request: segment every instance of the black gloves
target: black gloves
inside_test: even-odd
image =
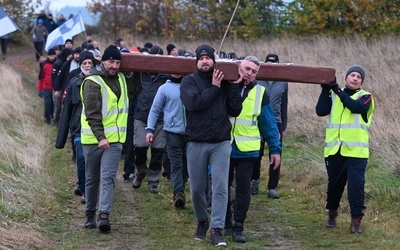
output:
[[[339,94],[341,91],[340,87],[336,81],[336,76],[335,79],[328,84],[329,87],[334,93]]]

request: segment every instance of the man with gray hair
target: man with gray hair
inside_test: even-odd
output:
[[[273,110],[268,96],[264,87],[256,83],[255,79],[260,67],[258,59],[254,56],[247,56],[239,65],[239,70],[243,76],[242,82],[238,84],[242,99],[242,110],[239,116],[230,118],[232,126],[231,133],[232,151],[230,157],[229,186],[232,184],[234,176],[236,181],[235,199],[233,207],[234,212],[233,215],[234,225],[232,222],[232,211],[228,202],[227,216],[225,222],[225,234],[232,234],[234,242],[246,243],[246,239],[243,233],[244,223],[250,203],[251,193],[250,187],[253,167],[259,156],[260,143],[262,138],[267,142],[271,153],[271,162],[276,169],[280,163],[280,157],[281,147],[279,139],[279,135]]]

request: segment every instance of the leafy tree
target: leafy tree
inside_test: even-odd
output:
[[[294,0],[288,7],[286,14],[282,19],[282,24],[289,28],[288,31],[298,34],[317,34],[344,35],[357,33],[362,34],[367,37],[377,36],[386,34],[390,32],[398,32],[400,16],[400,2],[396,0]]]
[[[100,28],[107,34],[112,34],[115,28],[117,33],[128,32],[131,34],[140,34],[146,36],[162,35],[165,37],[173,37],[177,39],[197,39],[200,37],[208,39],[218,39],[222,38],[236,5],[237,0],[223,0],[213,1],[199,0],[195,1],[187,0],[144,0],[140,1],[128,0],[95,0],[89,6],[94,13],[101,12]],[[254,39],[264,35],[270,35],[279,32],[276,28],[279,13],[284,6],[283,0],[242,0],[231,25],[229,35],[233,37],[248,40]]]

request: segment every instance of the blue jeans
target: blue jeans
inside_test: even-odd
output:
[[[187,168],[186,149],[186,145],[185,136],[174,133],[168,132],[169,131],[164,131],[166,143],[166,149],[171,166],[171,178],[175,195],[178,192],[184,192],[185,186],[186,181],[187,183],[188,177]]]
[[[83,195],[85,192],[85,178],[86,180],[85,173],[85,161],[83,153],[83,148],[80,139],[76,138],[75,137],[74,144],[76,152],[76,168],[78,181],[78,185],[79,189]]]
[[[51,123],[51,119],[53,115],[53,103],[52,90],[43,89],[42,94],[43,94],[44,104],[44,115],[46,122],[46,123],[50,124]]]

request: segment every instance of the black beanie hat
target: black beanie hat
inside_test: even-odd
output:
[[[214,52],[215,50],[210,45],[204,44],[198,47],[195,52],[196,54],[196,63],[200,58],[201,56],[205,55],[209,56],[215,63],[215,56]]]
[[[79,53],[83,52],[82,51],[81,46],[80,48],[79,46],[74,49],[74,54]]]
[[[52,55],[56,55],[56,53],[55,49],[51,48],[51,50],[50,48],[47,54],[48,56]]]
[[[274,54],[268,54],[266,57],[265,63],[266,62],[268,62],[279,63],[279,59],[278,55]]]
[[[177,47],[173,44],[168,44],[166,47],[168,55],[170,55],[172,50]]]
[[[150,54],[157,55],[155,54],[163,55],[164,53],[162,48],[156,45],[152,45],[154,46],[150,49],[149,54]]]
[[[102,61],[113,60],[117,60],[121,61],[121,53],[119,49],[114,45],[109,45],[105,50],[103,54],[101,59]]]
[[[144,45],[144,47],[149,48],[149,49],[153,47],[153,44],[150,42],[146,42]]]
[[[87,59],[88,59],[92,60],[92,64],[95,64],[95,59],[93,53],[92,53],[88,51],[82,51],[80,54],[79,60],[79,64],[82,64],[83,61]]]
[[[359,65],[354,65],[350,67],[347,71],[345,78],[346,79],[349,74],[353,72],[357,72],[361,75],[362,81],[363,82],[365,78],[365,71],[363,67]]]

